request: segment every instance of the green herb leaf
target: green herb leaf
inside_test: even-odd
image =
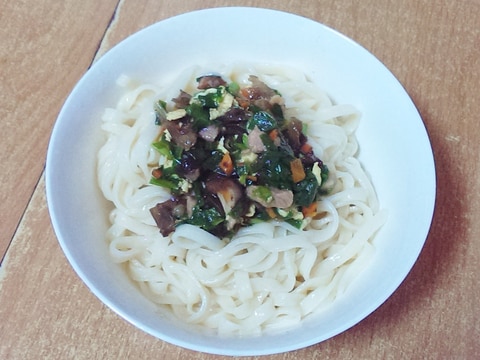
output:
[[[266,111],[259,111],[254,113],[252,117],[249,120],[247,124],[247,129],[252,130],[257,126],[261,131],[266,132],[270,131],[278,127],[278,125],[276,119]]]
[[[204,108],[201,104],[195,103],[191,103],[185,109],[187,114],[192,117],[193,120],[192,125],[195,130],[198,130],[208,126],[211,123],[210,120],[209,110]]]
[[[318,188],[319,188],[317,180],[315,176],[310,169],[305,169],[306,176],[304,180],[294,184],[293,188],[294,196],[294,201],[296,205],[301,206],[308,206],[313,203],[316,198]]]
[[[282,189],[286,189],[291,188],[292,184],[290,165],[290,158],[285,156],[285,153],[274,151],[266,151],[260,155],[255,163],[251,167],[253,175],[257,175],[261,184]]]
[[[301,229],[303,224],[303,220],[293,219],[286,219],[285,221],[291,225],[298,229]]]
[[[202,92],[196,94],[194,97],[200,104],[202,106],[206,108],[214,108],[218,107],[218,106],[223,99],[223,92],[225,88],[221,86],[220,87],[213,89],[212,88]]]
[[[240,90],[240,88],[239,84],[235,82],[231,82],[227,87],[227,91],[234,96],[238,94]]]
[[[168,180],[160,178],[161,179],[157,179],[153,177],[150,180],[150,184],[160,186],[166,188],[170,190],[173,190],[178,188],[178,183]]]
[[[205,160],[202,164],[202,168],[204,169],[223,174],[223,172],[219,167],[219,165],[224,155],[222,151],[217,150],[213,150],[210,154]]]
[[[173,143],[166,140],[165,134],[164,134],[161,139],[157,142],[152,143],[152,147],[156,150],[162,155],[167,157],[167,159],[172,160],[179,160],[181,157],[183,150],[181,147]]]
[[[199,207],[194,207],[193,212],[191,217],[185,220],[185,222],[194,225],[201,227],[206,230],[210,230],[214,228],[224,221],[225,219],[220,213],[217,209],[213,208],[204,209]]]
[[[167,121],[166,116],[167,115],[166,108],[166,102],[162,100],[158,100],[158,101],[154,103],[154,109],[156,117],[155,119],[155,123],[156,125],[160,125],[165,121]]]

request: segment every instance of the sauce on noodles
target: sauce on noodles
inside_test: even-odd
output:
[[[269,87],[255,76],[249,76],[250,86],[241,87],[235,82],[227,83],[220,75],[207,75],[197,78],[197,92],[190,94],[182,90],[173,101],[175,106],[167,112],[166,101],[160,100],[155,103],[156,123],[161,127],[159,139],[152,145],[163,158],[162,165],[153,169],[150,183],[164,187],[171,192],[172,197],[150,209],[153,216],[163,236],[167,236],[180,224],[193,224],[221,238],[232,236],[240,227],[274,219],[285,221],[299,229],[305,229],[312,217],[320,216],[317,212],[317,203],[322,193],[326,193],[328,169],[315,155],[304,131],[303,123],[295,118],[286,118],[284,100],[279,92]]]
[[[197,78],[210,69],[190,68],[163,84],[144,83],[122,76],[118,81],[124,93],[115,106],[106,110],[102,118],[102,128],[106,136],[105,142],[98,154],[98,184],[105,197],[113,205],[108,215],[111,225],[106,234],[111,260],[123,265],[127,274],[150,300],[159,305],[159,310],[179,321],[222,336],[251,336],[290,329],[301,324],[304,319],[326,309],[342,295],[368,265],[375,251],[374,235],[386,220],[386,212],[381,210],[370,179],[356,156],[358,148],[355,132],[360,120],[359,112],[350,104],[334,104],[328,95],[302,73],[286,66],[238,64],[234,66],[216,67],[226,84],[206,85],[206,89],[198,89]],[[280,221],[283,209],[277,205],[273,219],[241,227],[227,242],[200,227],[188,223],[176,224],[174,231],[163,237],[149,210],[173,198],[169,188],[148,183],[157,169],[166,172],[168,160],[183,158],[181,154],[193,152],[198,140],[210,151],[207,159],[214,174],[239,183],[270,187],[270,182],[259,183],[259,169],[242,172],[239,158],[254,165],[252,158],[259,158],[273,145],[277,147],[268,130],[273,118],[277,123],[279,131],[286,140],[291,136],[283,133],[295,119],[301,119],[302,126],[297,131],[299,137],[308,136],[307,144],[312,147],[312,153],[295,152],[297,147],[287,140],[294,153],[285,163],[290,184],[295,183],[289,161],[299,158],[306,173],[315,173],[314,164],[319,164],[321,181],[315,176],[317,194],[303,203],[301,210],[313,200],[316,214],[302,227],[292,225],[291,221]],[[209,129],[210,122],[223,124],[226,111],[232,107],[223,105],[228,93],[236,99],[240,108],[249,112],[246,122],[242,119],[249,135],[255,128],[248,129],[249,119],[260,113],[256,126],[261,133],[262,152],[256,153],[245,139],[243,127],[235,141],[221,129]],[[205,112],[205,106],[192,106],[195,95],[200,102],[219,101],[218,106],[208,106],[208,115],[195,131],[195,142],[186,134],[171,132],[168,140],[161,116],[168,116],[166,121],[173,124],[187,113]],[[266,103],[253,106],[249,94],[257,85],[272,93]],[[195,177],[195,168],[190,169],[187,161],[182,178]],[[176,138],[184,135],[182,151],[176,152]],[[249,102],[248,107],[242,107],[241,89],[250,89],[243,95]],[[232,115],[232,133],[236,134],[236,118]],[[323,193],[328,166],[328,192]],[[225,158],[225,149],[229,152],[232,164]],[[311,157],[310,163],[301,160],[303,155]],[[172,181],[169,177],[159,176],[157,180]],[[165,104],[156,101],[174,98]],[[155,112],[151,105],[156,102],[159,106]],[[281,191],[283,185],[275,184]]]

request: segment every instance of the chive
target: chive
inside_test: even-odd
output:
[[[183,151],[183,149],[179,146],[167,141],[164,136],[166,135],[164,135],[160,141],[152,143],[152,147],[156,150],[162,155],[166,156],[168,160],[176,160],[180,159]]]
[[[301,229],[303,224],[303,220],[291,219],[286,219],[285,221],[293,226],[298,229]]]
[[[164,122],[166,121],[166,113],[167,115],[166,108],[166,102],[162,100],[158,100],[158,101],[154,103],[154,109],[156,117],[155,120],[155,125],[160,125]]]
[[[218,87],[215,92],[210,89],[207,89],[211,91],[207,91],[198,93],[195,95],[195,99],[200,103],[200,105],[206,108],[217,108],[220,103],[223,99],[223,92],[224,88],[222,87]]]
[[[170,150],[170,144],[165,140],[160,140],[162,141],[154,142],[152,145],[152,147],[156,150],[162,155],[166,156],[166,157],[171,159],[172,155],[172,153]]]
[[[231,82],[227,87],[227,91],[234,96],[238,94],[240,90],[240,87],[238,83],[236,82]]]
[[[270,189],[266,186],[257,186],[253,192],[253,195],[258,198],[267,202],[271,200],[272,198],[272,193]]]
[[[163,179],[157,179],[153,177],[150,180],[150,184],[159,186],[172,190],[176,189],[178,186],[179,185],[171,181]]]

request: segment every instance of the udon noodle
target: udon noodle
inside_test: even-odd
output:
[[[247,66],[215,68],[224,78],[245,85],[250,74],[254,74],[284,97],[288,116],[294,116],[307,124],[309,141],[318,157],[328,166],[334,185],[333,190],[318,202],[318,211],[323,215],[311,221],[305,230],[299,230],[286,223],[274,221],[261,223],[240,229],[230,241],[224,241],[193,225],[182,225],[166,238],[161,235],[149,211],[156,204],[169,198],[170,194],[163,188],[149,184],[152,168],[159,166],[160,156],[151,146],[159,134],[152,105],[157,99],[173,99],[180,89],[194,92],[195,78],[209,69],[193,68],[187,70],[171,83],[162,85],[138,83],[126,76],[121,76],[117,83],[125,91],[115,108],[107,108],[103,116],[102,128],[106,135],[106,141],[98,155],[98,181],[105,198],[114,203],[109,217],[111,224],[106,236],[112,261],[124,264],[129,275],[149,299],[167,309],[183,321],[201,326],[221,335],[253,335],[294,327],[305,318],[326,308],[342,295],[362,269],[368,266],[374,252],[372,239],[385,220],[385,213],[380,210],[372,183],[356,157],[358,147],[355,135],[360,116],[353,106],[333,103],[327,94],[297,71],[281,66]]]

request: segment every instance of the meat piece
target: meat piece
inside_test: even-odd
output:
[[[186,92],[182,90],[181,89],[179,95],[175,98],[172,99],[172,100],[175,104],[177,108],[181,109],[185,109],[189,104],[192,97],[191,95]]]
[[[261,109],[267,110],[271,110],[272,105],[271,104],[269,100],[270,99],[261,98],[260,99],[252,100],[251,104]]]
[[[265,151],[265,146],[261,138],[261,135],[264,134],[256,125],[253,130],[248,134],[248,144],[251,151],[255,153],[260,153],[264,151]]]
[[[213,125],[210,125],[200,130],[198,134],[201,138],[209,142],[213,142],[215,140],[219,133],[219,130],[217,126]]]
[[[289,190],[284,189],[270,188],[273,198],[273,203],[270,205],[281,209],[290,207],[293,203],[293,192]]]
[[[206,76],[199,77],[197,80],[198,83],[197,88],[202,90],[211,88],[215,88],[221,86],[226,86],[227,84],[222,78],[221,76],[215,75],[204,75]]]

